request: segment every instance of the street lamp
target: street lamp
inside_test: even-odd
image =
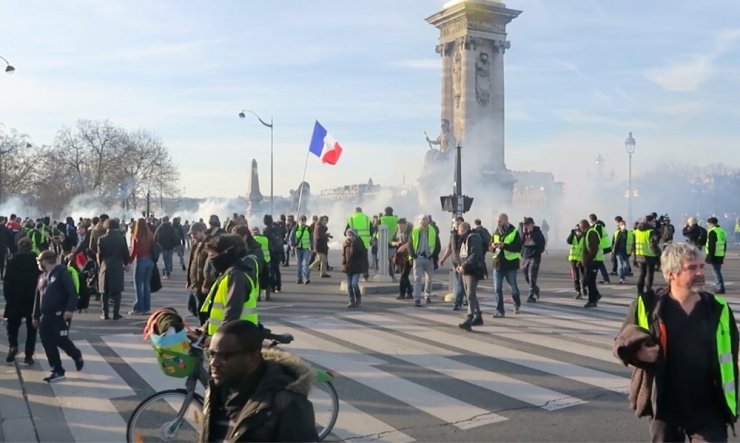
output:
[[[273,148],[274,134],[273,121],[272,116],[269,123],[260,118],[260,116],[253,111],[244,109],[238,114],[241,119],[246,117],[247,112],[253,115],[258,119],[260,123],[269,128],[270,128],[270,215],[274,214],[274,189],[273,187],[274,183],[273,154]]]
[[[636,147],[636,142],[632,135],[632,132],[629,132],[629,136],[625,141],[625,149],[628,155],[628,193],[629,191],[628,200],[628,211],[629,223],[633,223],[632,212],[632,200],[633,196],[632,183],[632,155],[634,154]]]
[[[14,72],[15,70],[15,69],[10,63],[8,60],[1,56],[0,55],[0,60],[4,61],[6,65],[5,72],[10,74]]]

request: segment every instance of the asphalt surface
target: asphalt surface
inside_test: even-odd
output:
[[[648,421],[634,417],[625,395],[631,371],[611,358],[611,342],[635,293],[633,278],[624,285],[601,285],[603,298],[597,309],[583,310],[581,302],[575,301],[564,250],[545,255],[540,272],[541,302],[523,305],[521,314],[514,316],[511,302],[507,302],[507,318],[493,320],[492,281],[482,281],[479,290],[486,323],[469,334],[455,326],[465,316],[441,301],[444,291],[436,291],[431,305],[413,308],[410,302],[394,300],[395,294],[366,294],[359,309],[346,309],[347,295],[338,290],[343,274],[334,271],[331,278],[313,278],[310,285],[295,285],[295,267],[283,268],[283,292],[260,304],[261,321],[276,332],[290,332],[297,336],[294,344],[285,346],[317,365],[339,371],[335,384],[342,402],[336,432],[328,440],[379,441],[640,441],[648,439]],[[36,366],[8,365],[0,378],[0,421],[3,441],[122,441],[125,435],[125,422],[140,401],[159,389],[182,386],[184,381],[163,376],[156,365],[151,347],[140,338],[146,317],[129,316],[117,321],[100,321],[99,303],[92,302],[89,310],[74,317],[71,336],[85,353],[86,368],[76,373],[70,360],[63,356],[68,380],[49,386],[41,380],[48,372],[41,344],[37,343]],[[177,269],[161,291],[152,295],[152,307],[172,306],[187,314],[184,272]],[[737,250],[732,250],[724,267],[729,301],[740,311],[740,270]],[[128,274],[122,312],[129,312],[133,299],[133,274]],[[521,274],[518,279],[524,302],[528,290]],[[7,340],[3,327],[0,357],[5,357]],[[440,269],[434,278],[446,282],[448,273]],[[337,264],[338,253],[330,253],[330,263]],[[188,314],[185,320],[194,325],[196,320]]]

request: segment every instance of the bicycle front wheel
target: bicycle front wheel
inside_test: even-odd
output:
[[[331,382],[327,380],[321,380],[315,379],[310,393],[308,397],[313,406],[315,416],[317,433],[320,441],[327,437],[331,432],[336,422],[339,411],[339,399],[336,390]]]
[[[198,440],[203,420],[203,398],[195,392],[188,403],[188,392],[182,388],[157,392],[140,403],[132,414],[127,424],[127,442],[133,443],[181,441],[193,442]]]

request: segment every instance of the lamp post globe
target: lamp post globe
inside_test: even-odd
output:
[[[0,60],[2,60],[6,65],[5,69],[4,70],[6,73],[11,74],[15,72],[15,70],[14,66],[12,66],[8,60],[1,56],[0,55]]]

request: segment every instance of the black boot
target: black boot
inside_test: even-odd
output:
[[[463,329],[469,332],[472,331],[471,325],[472,327],[473,320],[472,316],[468,316],[465,321],[459,324],[458,326],[462,329]]]
[[[483,323],[482,315],[480,313],[476,315],[475,315],[471,324],[473,326],[481,326],[485,323]]]

